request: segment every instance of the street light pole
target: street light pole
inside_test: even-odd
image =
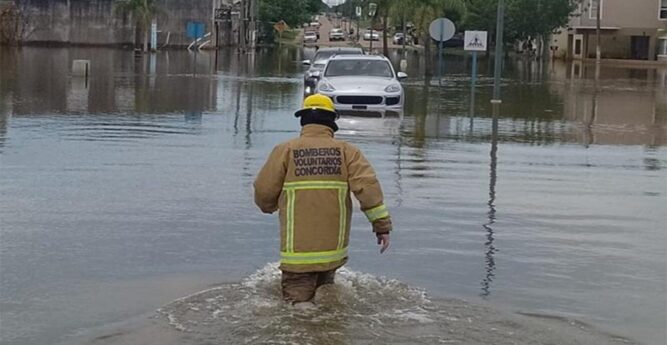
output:
[[[502,67],[503,41],[504,19],[504,0],[499,0],[498,4],[497,15],[496,38],[495,56],[494,79],[494,86],[493,97],[491,102],[498,104],[502,102],[500,98],[500,82]]]
[[[403,15],[402,22],[403,39],[402,37],[402,58],[400,62],[400,69],[405,72],[407,69],[407,54],[406,50],[407,32],[406,15],[404,11]]]
[[[598,65],[601,61],[601,49],[600,43],[601,21],[601,7],[602,1],[600,0],[596,0],[597,4],[596,17],[596,62]]]

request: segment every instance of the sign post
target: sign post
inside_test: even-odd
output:
[[[282,34],[285,30],[289,28],[285,21],[283,20],[281,20],[273,25],[274,29],[279,32],[279,45],[283,44],[282,43]]]
[[[504,0],[499,0],[498,3],[497,13],[496,28],[496,47],[495,52],[494,75],[494,85],[493,98],[490,103],[497,104],[502,103],[500,96],[500,82],[502,70],[503,41],[504,21]]]
[[[477,72],[477,53],[480,51],[486,51],[487,49],[488,33],[485,31],[465,31],[464,42],[464,51],[472,51],[472,62],[471,85],[471,117],[474,111],[475,97],[476,86]]]
[[[431,37],[435,40],[439,42],[438,59],[438,77],[441,85],[442,82],[443,70],[443,58],[444,42],[452,38],[455,33],[456,29],[454,23],[450,20],[446,18],[439,18],[430,23],[429,29],[429,33]]]

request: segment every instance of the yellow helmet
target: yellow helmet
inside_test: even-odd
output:
[[[333,114],[337,115],[332,99],[330,97],[320,94],[314,94],[304,99],[303,108],[295,113],[295,117],[299,117],[312,110],[321,110],[333,113]]]

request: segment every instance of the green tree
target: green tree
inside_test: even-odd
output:
[[[466,5],[467,11],[463,21],[464,27],[468,30],[474,30],[487,31],[490,42],[495,42],[496,25],[498,0],[466,0]],[[487,48],[486,55],[488,56],[491,52]]]
[[[577,7],[579,0],[509,0],[507,15],[510,19],[508,22],[509,34],[508,39],[513,40],[525,41],[534,39],[540,42],[545,42],[549,38],[553,31],[566,25],[571,15]]]
[[[397,5],[400,0],[375,0],[375,2],[378,6],[376,17],[380,17],[382,28],[382,34],[383,54],[388,57],[388,37],[387,39],[388,31],[388,26],[389,16],[392,7]]]
[[[274,31],[272,27],[275,23],[283,20],[291,27],[299,27],[303,24],[309,22],[311,17],[322,10],[323,3],[318,0],[259,0],[259,19],[262,30],[266,33]]]
[[[498,0],[466,0],[466,5],[467,11],[463,23],[466,29],[487,31],[490,33],[495,31],[497,10]]]
[[[566,25],[571,15],[581,0],[506,0],[505,24],[504,33],[504,43],[509,43],[517,41],[535,40],[545,43],[553,31]],[[488,31],[490,40],[495,39],[498,0],[466,0],[467,12],[463,23],[467,29]]]
[[[306,7],[307,12],[312,14],[324,12],[327,8],[327,6],[320,0],[307,0],[307,4]]]
[[[135,32],[143,32],[143,51],[148,52],[148,31],[151,23],[158,13],[158,9],[155,3],[155,0],[116,0],[114,4],[114,13],[122,15],[131,15],[135,22]]]

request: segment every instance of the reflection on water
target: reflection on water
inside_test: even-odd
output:
[[[492,227],[496,220],[496,211],[495,207],[496,193],[497,171],[498,131],[498,123],[497,114],[494,114],[492,122],[492,131],[489,170],[489,179],[488,222],[483,225],[487,233],[487,240],[484,244],[486,251],[485,255],[486,269],[486,275],[482,282],[482,296],[487,297],[491,292],[491,284],[495,275],[495,263],[494,254],[498,251],[494,244],[494,230]]]
[[[118,50],[56,49],[27,48],[23,50],[3,50],[1,54],[3,67],[0,89],[0,114],[33,115],[47,113],[135,113],[139,114],[194,113],[219,110],[231,101],[239,108],[242,94],[252,103],[273,101],[277,98],[293,100],[293,91],[300,88],[300,74],[303,69],[298,63],[304,54],[299,50],[284,49],[279,52],[264,49],[257,54],[239,55],[232,51],[222,51],[216,54],[172,51],[137,57]],[[637,144],[659,146],[667,142],[665,127],[667,122],[667,70],[607,68],[601,69],[599,93],[590,78],[594,72],[592,66],[578,63],[545,65],[520,60],[507,62],[507,74],[514,77],[503,81],[504,102],[499,119],[499,141],[547,144],[564,141],[585,144]],[[491,124],[485,115],[492,112],[489,92],[479,92],[476,108],[470,109],[469,76],[470,61],[467,57],[448,56],[448,75],[444,87],[437,87],[438,81],[421,79],[424,58],[411,61],[408,70],[411,77],[407,83],[407,113],[415,118],[413,137],[457,138],[470,141],[488,140]],[[69,76],[71,59],[91,59],[91,80]],[[477,89],[488,89],[491,84],[488,62],[480,61],[480,78]],[[242,79],[241,87],[252,90],[234,89],[232,98],[224,90]],[[253,100],[254,92],[272,97]],[[480,114],[466,120],[465,114]],[[279,88],[274,87],[277,81],[283,82]],[[16,78],[17,71],[21,71],[21,78]]]
[[[638,79],[638,75],[631,70],[603,67],[601,73],[601,90],[596,94],[593,80],[587,79],[586,75],[593,74],[592,67],[587,65],[580,66],[583,75],[579,76],[568,74],[568,65],[556,63],[551,71],[548,67],[539,68],[537,63],[516,62],[508,64],[508,74],[513,73],[517,77],[503,81],[504,101],[499,118],[500,142],[521,142],[535,144],[549,144],[559,142],[571,142],[585,144],[665,145],[667,141],[667,91],[664,80],[667,70],[642,70],[646,79]],[[407,113],[424,118],[415,118],[415,136],[458,138],[468,140],[488,140],[491,124],[485,116],[492,113],[489,92],[479,92],[476,109],[472,111],[466,107],[470,98],[467,71],[456,69],[444,87],[422,87],[415,85],[407,89],[408,109]],[[478,90],[490,87],[493,80],[483,75],[489,72],[482,63]],[[477,118],[465,121],[464,114],[478,114]],[[424,127],[430,129],[429,133],[423,132]],[[421,83],[413,80],[409,84]]]
[[[25,47],[19,50],[0,49],[0,229],[2,336],[13,345],[69,341],[69,334],[154,310],[178,297],[224,281],[235,284],[275,259],[275,219],[259,214],[253,205],[250,192],[253,176],[274,144],[297,135],[299,125],[293,114],[302,101],[302,60],[309,52],[298,49],[263,49],[254,54],[170,51],[136,57],[130,52],[107,49],[50,49]],[[391,253],[379,257],[368,237],[367,223],[355,212],[350,268],[377,276],[386,275],[425,289],[434,296],[479,299],[517,310],[587,321],[604,329],[651,344],[664,344],[666,312],[659,302],[667,293],[664,204],[667,193],[667,73],[661,69],[602,68],[597,86],[594,67],[584,64],[541,64],[508,60],[503,86],[503,105],[495,112],[491,105],[491,62],[482,58],[473,108],[469,74],[470,58],[448,55],[445,83],[422,78],[425,58],[413,54],[407,69],[405,117],[342,117],[338,136],[359,146],[377,168],[397,229]],[[89,80],[70,76],[71,59],[91,59],[92,69]],[[452,305],[436,304],[430,315],[437,318]],[[439,328],[432,333],[445,340],[460,339]],[[480,333],[489,337],[487,324],[472,323]],[[464,305],[476,317],[486,312]],[[274,290],[258,297],[277,296]],[[195,318],[206,314],[185,311]]]

